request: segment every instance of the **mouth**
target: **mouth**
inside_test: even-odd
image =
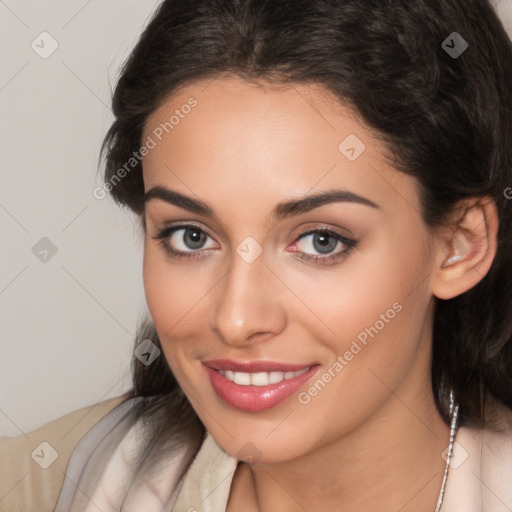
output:
[[[237,362],[228,360],[212,360],[202,362],[213,389],[222,400],[233,408],[248,412],[259,412],[274,407],[288,398],[301,388],[304,384],[318,372],[320,366],[316,363],[304,364],[292,364],[268,361]]]

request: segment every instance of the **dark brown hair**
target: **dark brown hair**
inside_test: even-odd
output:
[[[422,215],[427,226],[433,229],[442,225],[458,202],[464,198],[488,195],[496,202],[500,219],[497,254],[488,274],[471,290],[450,300],[436,300],[433,342],[432,384],[439,411],[446,421],[448,417],[448,390],[453,390],[459,404],[462,423],[483,423],[486,396],[512,408],[512,240],[512,201],[506,199],[505,192],[512,184],[512,43],[488,0],[166,0],[161,4],[124,65],[113,98],[114,121],[104,140],[105,180],[115,201],[141,215],[144,190],[141,162],[119,181],[118,171],[141,146],[142,131],[148,116],[178,89],[199,79],[232,74],[248,80],[279,84],[318,83],[345,104],[349,104],[386,144],[396,169],[415,177],[420,186]],[[178,440],[191,446],[190,456],[197,450],[206,431],[176,381],[164,357],[158,357],[149,367],[133,358],[133,396],[144,397],[137,412],[152,429],[147,443],[162,449]],[[160,348],[159,337],[149,318],[140,323],[136,344],[149,337]],[[459,56],[447,51],[459,36],[469,47]]]

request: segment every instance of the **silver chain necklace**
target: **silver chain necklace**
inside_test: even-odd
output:
[[[450,439],[446,461],[446,465],[443,479],[441,488],[436,507],[435,512],[440,512],[443,500],[450,462],[453,450],[454,442],[458,427],[457,423],[459,406],[454,401],[453,391],[450,391],[450,414],[451,418]]]

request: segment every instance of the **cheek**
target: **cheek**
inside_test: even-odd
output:
[[[146,300],[154,323],[160,336],[169,329],[171,329],[174,323],[178,319],[176,305],[179,304],[177,295],[178,283],[172,281],[170,272],[166,271],[165,267],[157,253],[156,249],[150,248],[145,248],[143,266],[143,278]]]
[[[424,242],[420,237],[398,237],[398,240],[410,240],[399,244],[396,236],[390,236],[386,229],[367,237],[362,247],[353,251],[339,266],[315,270],[307,267],[281,267],[279,274],[285,283],[289,284],[298,300],[290,300],[289,305],[297,304],[289,311],[294,315],[293,320],[312,333],[314,339],[320,340],[336,353],[341,354],[350,349],[353,340],[359,340],[364,346],[364,342],[375,337],[386,338],[385,334],[404,328],[410,319],[424,313],[425,301],[416,302],[426,293],[417,286],[428,274],[427,265],[423,258]],[[396,331],[388,343],[400,343]]]
[[[314,280],[294,275],[288,276],[288,281],[298,284],[294,291],[307,305],[310,312],[302,317],[297,313],[294,320],[311,333],[312,337],[328,347],[333,362],[341,355],[347,363],[343,363],[352,382],[362,383],[372,379],[370,368],[387,373],[404,373],[419,348],[430,297],[428,291],[428,261],[424,257],[426,240],[419,236],[416,228],[416,237],[398,238],[410,242],[396,243],[396,238],[382,232],[369,241],[367,247],[353,253],[338,270],[317,272]]]
[[[183,328],[187,323],[187,317],[193,311],[205,292],[202,281],[187,270],[187,264],[177,264],[167,259],[158,247],[149,247],[144,250],[143,276],[145,295],[151,315],[159,333],[179,337]]]
[[[203,277],[197,274],[197,265],[189,265],[168,260],[159,247],[153,246],[147,246],[144,251],[143,270],[143,281],[147,305],[160,340],[164,354],[173,372],[178,378],[187,363],[198,358],[201,347],[189,341],[201,338],[200,331],[204,331],[208,316],[206,296],[212,285],[206,275]]]
[[[317,407],[325,408],[325,412],[336,410],[363,410],[362,404],[378,403],[411,369],[414,364],[425,365],[428,361],[429,340],[425,327],[430,300],[427,277],[429,272],[427,261],[424,257],[424,241],[417,236],[417,240],[401,246],[383,240],[375,244],[379,249],[353,259],[344,270],[316,284],[322,286],[323,294],[309,294],[311,309],[319,313],[321,321],[309,321],[308,328],[315,331],[315,337],[328,347],[332,355],[328,367],[324,369],[325,379],[334,383],[321,387],[321,392],[312,390],[303,396],[305,402],[310,399],[317,401]],[[320,393],[321,399],[313,398]]]

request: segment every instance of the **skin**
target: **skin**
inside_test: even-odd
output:
[[[144,139],[192,96],[199,102],[144,158],[143,171],[145,191],[160,185],[206,203],[216,212],[214,218],[191,212],[157,198],[145,202],[144,284],[148,306],[162,344],[164,355],[195,410],[220,447],[235,458],[249,441],[259,451],[254,464],[240,462],[234,475],[227,510],[253,511],[432,511],[437,501],[445,466],[441,454],[449,444],[449,428],[442,420],[433,402],[430,373],[434,296],[447,299],[471,289],[488,271],[496,250],[497,213],[494,203],[487,198],[472,198],[463,204],[468,213],[433,234],[421,218],[417,182],[386,163],[386,149],[356,115],[316,85],[296,85],[286,88],[260,87],[233,76],[189,84],[164,102],[145,123]],[[297,393],[275,407],[255,414],[234,409],[217,396],[206,377],[202,359],[269,360],[301,364],[320,363],[320,376],[349,348],[360,332],[372,325],[397,302],[402,308],[307,405],[299,403]],[[374,202],[379,208],[353,203],[333,203],[275,222],[269,216],[276,203],[333,188],[349,190]],[[345,256],[326,264],[303,261],[296,253],[323,256],[313,245],[313,235],[298,241],[299,236],[319,226],[356,240],[358,245]],[[202,251],[205,257],[172,259],[154,237],[165,226],[190,223],[204,229],[209,236],[199,250],[184,245],[181,231],[166,240],[177,250]],[[349,161],[337,147],[350,134],[355,134],[367,147],[355,161]],[[247,236],[252,236],[264,251],[249,264],[235,250]],[[464,256],[448,267],[446,261],[463,239]],[[345,247],[340,242],[330,253],[340,253]]]

